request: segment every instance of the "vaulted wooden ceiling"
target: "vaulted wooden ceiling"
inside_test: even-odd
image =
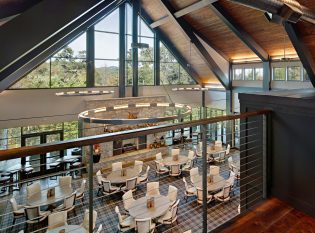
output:
[[[282,57],[285,49],[285,55],[298,56],[282,24],[277,24],[269,22],[264,15],[264,12],[225,0],[219,0],[218,2],[226,12],[230,15],[234,22],[240,26],[246,33],[250,35],[257,44],[272,57]],[[190,26],[195,31],[202,35],[211,44],[212,48],[222,53],[227,57],[229,61],[238,60],[249,60],[258,57],[216,14],[210,6],[206,6],[191,12],[182,17]],[[189,55],[189,41],[171,20],[166,23],[158,26],[170,39],[187,60],[190,60],[194,69],[204,82],[212,82],[217,80],[198,53],[194,51],[191,57]],[[315,60],[315,25],[305,22],[298,22],[297,25],[303,41]],[[163,6],[162,0],[142,0],[142,5],[144,9],[152,18],[154,22],[168,15]],[[172,6],[177,11],[189,6],[201,0],[170,0]],[[309,8],[315,12],[315,0],[299,0],[300,3]]]

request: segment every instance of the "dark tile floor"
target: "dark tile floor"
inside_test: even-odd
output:
[[[168,176],[155,177],[154,166],[154,161],[145,162],[144,169],[150,165],[149,181],[160,180],[160,191],[162,195],[167,195],[169,185],[173,185],[179,189],[178,194],[180,201],[178,216],[178,223],[172,226],[168,225],[167,226],[161,225],[157,227],[157,232],[183,232],[190,229],[194,232],[202,232],[202,206],[197,204],[196,198],[191,198],[186,202],[184,199],[184,192],[185,188],[182,179]],[[123,211],[123,206],[121,197],[122,193],[117,194],[105,197],[96,197],[97,188],[94,189],[93,205],[98,214],[97,222],[96,226],[103,224],[103,232],[117,232],[118,219],[114,209],[117,204]],[[239,204],[239,188],[237,185],[235,193],[230,202],[225,204],[219,203],[212,203],[208,204],[208,215],[207,222],[209,231],[224,223],[238,214],[237,208]],[[0,232],[17,232],[22,229],[25,229],[24,218],[17,220],[16,225],[12,227],[13,216],[12,213],[12,208],[8,200],[11,196],[7,195],[0,198]],[[84,210],[88,208],[88,194],[86,193],[83,205],[78,202],[74,212],[68,214],[68,224],[80,224],[83,220]],[[25,203],[25,187],[19,192],[14,192],[14,195],[19,203]],[[137,198],[144,196],[146,191],[146,186],[144,185],[138,188],[134,195]],[[43,232],[47,222],[30,228],[28,231]],[[54,186],[58,181],[46,179],[41,181],[42,187]],[[227,178],[229,173],[227,163],[221,165],[221,175]],[[73,180],[73,187],[76,188],[80,186],[81,179]],[[239,153],[236,151],[232,152],[234,159],[238,159]],[[202,167],[201,160],[197,160],[194,166]],[[190,174],[183,174],[187,178]],[[96,187],[96,179],[94,185]]]

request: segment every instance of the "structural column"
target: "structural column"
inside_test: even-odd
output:
[[[137,46],[133,46],[132,49],[132,58],[133,78],[133,82],[132,95],[133,97],[137,97],[138,95],[139,84],[138,83],[138,50]],[[139,1],[137,0],[133,0],[132,19],[132,44],[135,45],[138,43],[138,18],[139,6]]]
[[[271,90],[271,66],[270,61],[264,61],[263,64],[263,89],[264,91],[268,91]]]
[[[121,98],[125,97],[125,76],[126,78],[125,71],[126,52],[126,48],[125,37],[126,39],[125,32],[125,21],[126,23],[125,14],[125,4],[121,4],[119,8],[119,97]]]
[[[160,39],[158,37],[157,33],[155,33],[154,46],[154,75],[155,85],[158,86],[160,85]]]
[[[95,55],[95,48],[94,26],[92,26],[87,30],[86,37],[86,42],[87,52],[86,56],[87,60],[87,66],[86,83],[87,87],[94,87],[95,85],[95,61],[94,63]]]

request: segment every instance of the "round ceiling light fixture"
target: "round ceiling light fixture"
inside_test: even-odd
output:
[[[91,90],[87,91],[75,91],[61,92],[55,93],[57,97],[58,96],[63,96],[67,97],[72,96],[91,96],[100,95],[113,94],[114,92],[115,91],[111,91],[105,90],[106,91],[96,90]]]
[[[191,113],[192,107],[187,105],[176,103],[163,103],[144,103],[128,104],[116,105],[112,106],[93,109],[82,112],[78,115],[79,119],[80,119],[87,123],[106,124],[116,125],[129,124],[136,124],[155,123],[160,122],[177,119],[181,119],[187,115]],[[160,117],[156,112],[152,113],[156,116],[148,116],[138,117],[138,112],[134,112],[146,108],[161,108],[163,113]],[[107,113],[120,110],[124,110],[128,113],[128,117],[116,118],[108,118],[104,116]],[[148,111],[143,110],[147,116]]]

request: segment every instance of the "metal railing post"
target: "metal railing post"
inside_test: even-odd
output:
[[[89,233],[93,233],[93,145],[89,145],[89,167],[88,171],[89,189]]]
[[[206,233],[207,231],[207,137],[207,132],[206,125],[201,125],[202,145],[202,188],[203,194],[202,192],[203,200],[203,204],[202,202],[203,210],[203,233]]]
[[[262,140],[263,146],[263,151],[262,156],[263,156],[262,160],[263,166],[262,164],[263,170],[263,198],[267,198],[267,187],[268,183],[267,170],[267,160],[268,154],[270,150],[270,134],[269,136],[270,130],[270,114],[264,114],[262,118],[263,122],[262,121],[263,133],[263,142]]]

